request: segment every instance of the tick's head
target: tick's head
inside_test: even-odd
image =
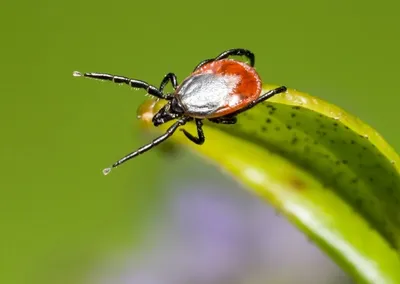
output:
[[[182,107],[176,98],[174,98],[170,101],[155,114],[152,120],[155,127],[156,126],[157,126],[182,116],[184,112]]]

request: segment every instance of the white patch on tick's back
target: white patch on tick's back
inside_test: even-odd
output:
[[[240,103],[242,99],[240,95],[236,94],[235,94],[233,95],[232,95],[229,101],[229,107],[234,107]]]
[[[178,96],[180,99],[182,104],[186,109],[188,114],[204,116],[213,113],[230,102],[231,98],[232,92],[240,81],[240,76],[234,75],[201,74],[190,77],[184,81],[178,91]]]

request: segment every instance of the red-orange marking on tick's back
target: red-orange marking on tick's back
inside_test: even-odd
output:
[[[237,61],[230,59],[223,59],[225,60],[214,61],[204,65],[193,73],[193,75],[200,74],[211,73],[217,75],[223,76],[225,75],[238,76],[238,83],[230,94],[230,98],[227,103],[212,115],[209,117],[217,117],[223,115],[227,115],[245,106],[259,97],[262,90],[262,83],[258,74],[254,68],[243,62]]]

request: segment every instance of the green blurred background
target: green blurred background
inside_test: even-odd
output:
[[[132,245],[139,246],[146,235],[149,217],[157,215],[169,191],[163,184],[194,172],[216,182],[224,183],[226,178],[188,153],[176,159],[167,159],[155,150],[125,165],[104,178],[100,170],[123,155],[145,143],[150,137],[143,136],[136,118],[136,109],[145,98],[143,92],[112,84],[74,78],[71,71],[114,73],[142,79],[157,85],[167,72],[175,72],[181,81],[200,60],[215,56],[228,48],[241,47],[251,49],[256,55],[256,67],[265,82],[286,85],[330,101],[358,116],[378,130],[396,150],[400,149],[398,125],[400,46],[398,13],[400,6],[399,1],[229,1],[115,1],[6,1],[1,8],[1,94],[0,113],[2,125],[0,145],[1,198],[0,283],[84,283],[86,275],[98,260]]]

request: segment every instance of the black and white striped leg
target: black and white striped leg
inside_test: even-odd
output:
[[[191,134],[184,129],[180,129],[185,135],[187,138],[196,144],[201,145],[205,142],[205,138],[202,127],[203,125],[202,120],[200,119],[195,119],[196,125],[197,127],[198,137],[196,137]]]
[[[284,86],[282,86],[275,89],[271,90],[257,98],[257,99],[248,104],[246,107],[242,108],[231,114],[228,115],[232,116],[235,116],[241,113],[250,109],[260,103],[272,97],[277,94],[286,92],[287,88]]]
[[[193,72],[200,68],[204,65],[210,62],[228,58],[230,56],[244,56],[251,62],[249,63],[253,68],[255,64],[255,57],[254,53],[249,50],[243,49],[231,49],[226,51],[225,51],[216,57],[212,59],[207,59],[202,61],[197,65],[193,71]]]
[[[173,73],[170,73],[166,74],[161,83],[159,89],[160,92],[163,92],[165,87],[168,83],[169,82],[171,82],[172,85],[174,90],[176,90],[177,86],[178,86],[177,79],[176,75]]]
[[[143,146],[137,150],[125,156],[119,160],[110,167],[103,170],[104,175],[107,175],[111,170],[113,168],[117,167],[122,164],[131,159],[148,151],[159,144],[163,142],[173,135],[173,134],[177,129],[179,127],[185,124],[191,118],[185,117],[183,117],[174,123],[165,133],[146,145]]]
[[[202,61],[194,68],[193,72],[200,68],[204,65],[210,62],[214,61],[214,59],[207,59]]]
[[[235,117],[220,117],[216,118],[213,118],[208,120],[214,123],[221,124],[236,124],[237,122],[237,118]]]
[[[232,50],[228,50],[222,53],[214,59],[217,60],[219,60],[227,58],[230,56],[243,56],[247,58],[250,62],[250,64],[253,68],[255,64],[255,55],[250,50],[242,49],[230,49]]]
[[[86,73],[82,74],[76,71],[72,74],[75,76],[82,76],[101,80],[110,81],[120,84],[123,83],[135,88],[143,89],[147,91],[147,93],[156,97],[162,99],[170,100],[171,98],[169,96],[165,95],[158,89],[154,86],[149,84],[146,82],[140,80],[128,78],[123,76],[109,74],[103,73]]]

